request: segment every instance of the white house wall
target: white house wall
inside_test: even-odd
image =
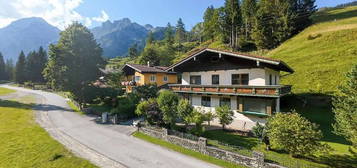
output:
[[[253,116],[248,116],[237,112],[237,106],[238,108],[237,101],[237,97],[230,97],[231,99],[231,108],[234,112],[234,120],[231,124],[226,127],[228,128],[242,130],[251,130],[256,124],[258,122],[263,125],[265,125],[266,121],[266,119]],[[209,95],[211,98],[211,107],[202,107],[201,104],[201,95],[192,95],[191,98],[191,102],[193,106],[197,109],[202,110],[202,112],[207,112],[211,111],[211,112],[215,113],[215,107],[219,106],[219,102],[220,98],[221,97],[213,95]],[[210,125],[221,126],[218,119],[215,119]]]
[[[273,83],[271,84],[275,85],[279,85],[280,81],[280,73],[277,71],[267,68],[265,70],[265,80],[266,78],[265,83],[267,85],[269,85],[269,76],[272,75],[272,81]],[[277,78],[277,82],[275,84],[275,79],[274,81],[275,76]]]
[[[190,76],[195,75],[200,75],[201,77],[201,84],[204,85],[212,85],[212,75],[219,75],[220,81],[219,85],[231,85],[231,78],[232,74],[249,74],[249,85],[259,86],[263,86],[266,85],[266,81],[268,80],[267,75],[266,69],[254,68],[255,69],[249,69],[229,70],[212,71],[196,72],[186,72],[182,73],[182,85],[189,85],[190,83]],[[273,72],[278,76],[279,76],[279,72],[268,69],[270,71],[268,72]]]

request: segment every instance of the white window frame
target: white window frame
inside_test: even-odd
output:
[[[168,76],[166,74],[163,78],[164,83],[165,82],[168,82]]]
[[[141,80],[141,76],[135,76],[135,82],[140,82]]]
[[[155,75],[151,75],[150,78],[151,83],[152,82],[156,82],[156,76]]]

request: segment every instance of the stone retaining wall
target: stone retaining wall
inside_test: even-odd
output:
[[[169,135],[167,129],[154,129],[143,127],[139,128],[138,127],[138,131],[148,135],[154,137],[161,139],[176,145],[199,152],[206,155],[231,162],[249,167],[256,168],[286,168],[281,166],[274,164],[264,162],[264,153],[254,151],[251,157],[244,156],[237,153],[232,152],[221,149],[215,147],[207,146],[207,139],[200,137],[198,141],[195,141],[179,137],[173,135]]]

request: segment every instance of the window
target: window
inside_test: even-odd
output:
[[[141,76],[135,76],[135,82],[140,82],[141,80]]]
[[[202,96],[201,101],[201,105],[205,107],[211,107],[211,97],[206,96]]]
[[[201,85],[201,76],[197,76],[199,75],[195,76],[190,76],[190,84],[199,85]]]
[[[163,80],[164,82],[168,82],[168,76],[165,75],[163,78]]]
[[[270,85],[274,84],[272,82],[272,75],[270,73],[269,78],[269,85]]]
[[[266,110],[268,103],[266,99],[256,98],[244,98],[243,101],[243,105],[244,111],[254,112],[263,113],[265,114],[266,112]]]
[[[231,99],[226,97],[221,97],[220,100],[220,106],[226,106],[231,107]]]
[[[152,82],[156,82],[156,76],[155,75],[151,75],[150,78],[151,83]]]
[[[219,85],[219,75],[212,75],[212,85]]]
[[[232,85],[248,85],[249,83],[249,74],[232,74],[232,80],[231,78]]]
[[[277,79],[277,75],[275,75],[274,81],[275,85],[278,85]]]

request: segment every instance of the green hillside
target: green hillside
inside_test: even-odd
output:
[[[294,37],[290,39],[274,50],[266,54],[271,57],[283,60],[296,71],[294,74],[284,76],[281,83],[293,85],[293,91],[296,93],[313,93],[332,94],[344,80],[344,74],[351,69],[352,65],[357,63],[357,7],[351,7],[336,9],[331,9],[317,12],[314,17],[315,24],[309,27]]]

